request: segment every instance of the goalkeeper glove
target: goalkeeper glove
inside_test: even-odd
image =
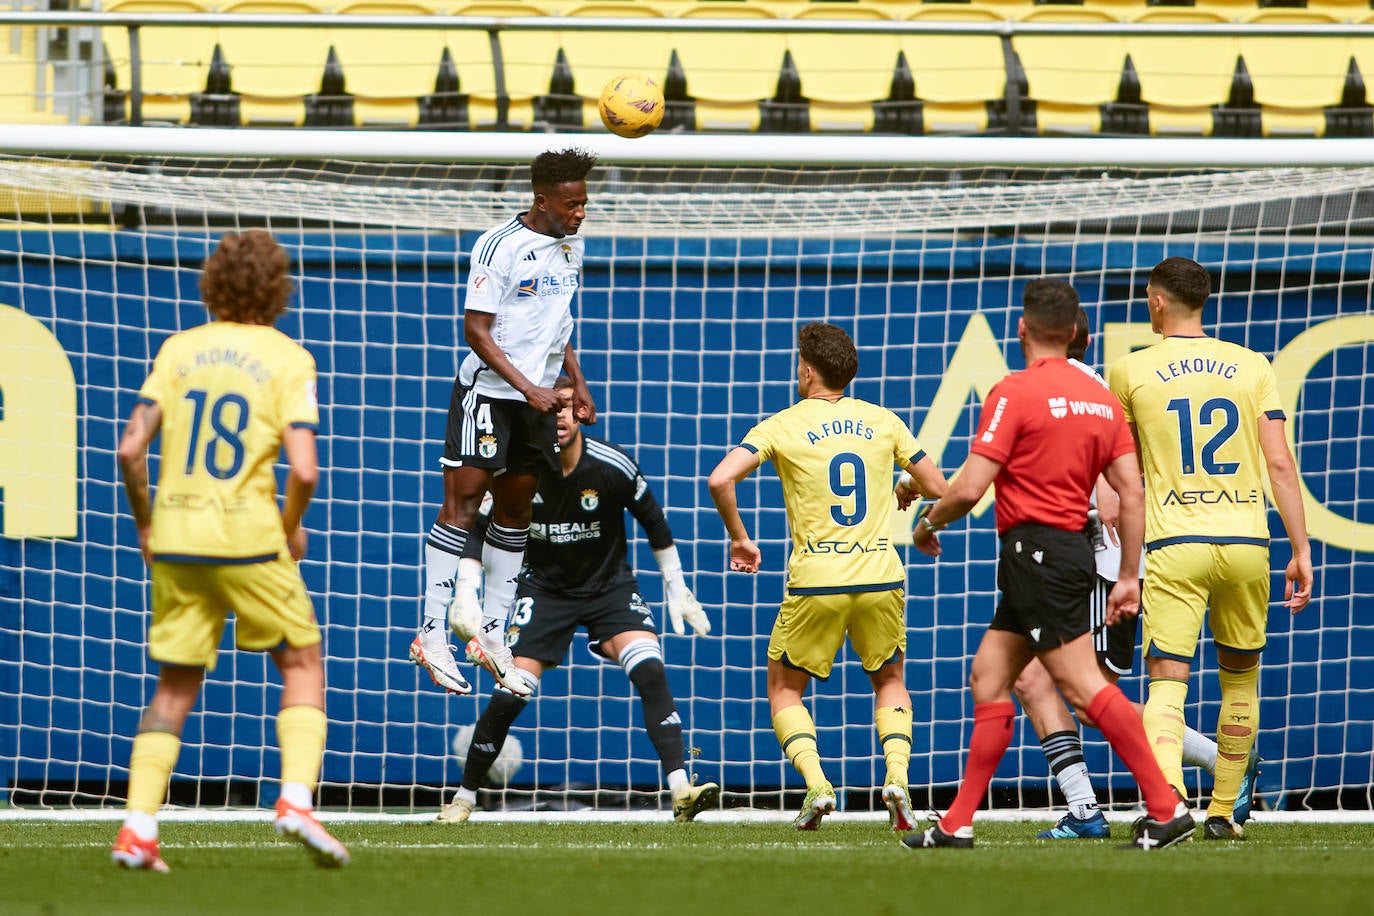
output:
[[[691,626],[695,634],[706,635],[710,633],[710,623],[705,613],[685,582],[679,555],[675,544],[661,550],[653,551],[663,577],[665,595],[669,617],[674,632],[679,635],[685,634],[684,621]]]

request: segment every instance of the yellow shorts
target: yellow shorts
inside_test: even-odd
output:
[[[155,561],[152,570],[153,619],[149,632],[149,656],[160,663],[213,670],[228,612],[236,614],[236,646],[249,651],[271,651],[285,644],[297,648],[320,643],[321,635],[310,598],[295,562],[286,554],[272,561],[240,565]]]
[[[780,608],[768,646],[768,658],[805,671],[822,680],[828,679],[836,654],[843,645],[846,633],[866,672],[873,673],[906,649],[906,629],[904,615],[904,593],[902,589],[889,589],[885,591],[820,595],[787,595]]]
[[[1268,547],[1250,544],[1176,543],[1150,551],[1145,568],[1143,596],[1143,643],[1146,657],[1160,657],[1189,662],[1194,658],[1205,614],[1217,647],[1237,652],[1258,654],[1265,646],[1270,583]]]

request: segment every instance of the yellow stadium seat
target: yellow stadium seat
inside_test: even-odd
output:
[[[887,98],[890,93],[893,74],[901,44],[898,36],[890,34],[789,34],[786,41],[800,75],[802,94],[814,102],[851,106],[857,103],[869,103]],[[888,18],[871,8],[828,3],[824,8],[816,7],[804,11],[797,19],[882,20]]]
[[[670,35],[665,32],[614,32],[568,31],[555,34],[567,57],[574,79],[574,93],[584,100],[583,122],[587,125],[599,125],[599,115],[596,104],[602,89],[612,78],[625,73],[639,73],[650,77],[661,85],[668,70],[671,53]],[[634,0],[623,0],[615,4],[603,2],[585,3],[568,10],[565,15],[575,17],[661,18],[657,10]],[[547,92],[547,76],[544,91]]]
[[[204,91],[213,49],[221,36],[218,28],[149,26],[139,29],[143,120],[185,123],[190,115],[190,95]],[[131,56],[128,30],[122,27],[106,27],[102,31],[105,52],[114,69],[117,88],[127,91],[132,87]],[[106,12],[141,13],[195,13],[203,11],[203,5],[186,0],[113,0],[103,6]]]
[[[777,33],[692,33],[680,32],[669,35],[670,43],[677,52],[686,76],[688,94],[700,102],[721,103],[711,110],[720,127],[735,123],[739,117],[738,127],[757,122],[756,102],[774,97],[784,52],[787,48],[786,37]],[[772,19],[765,10],[748,5],[728,6],[707,1],[683,9],[683,18],[723,18]],[[700,107],[697,120],[703,129],[710,129],[702,120]]]
[[[1140,80],[1142,101],[1150,106],[1151,131],[1155,133],[1210,134],[1212,127],[1211,108],[1228,100],[1239,47],[1234,38],[1209,36],[1193,37],[1128,35],[1125,39],[1126,50],[1131,56]],[[1156,8],[1137,17],[1139,22],[1169,22],[1216,23],[1223,20],[1213,14],[1180,8]]]
[[[220,31],[220,44],[230,68],[233,90],[240,93],[244,120],[250,123],[278,123],[301,124],[304,119],[304,96],[318,92],[332,36],[325,29],[224,27]],[[237,14],[258,14],[281,13],[306,14],[319,12],[319,8],[311,4],[289,0],[242,0],[226,7],[225,12]]]
[[[533,122],[532,101],[534,97],[547,94],[557,55],[559,43],[557,33],[541,31],[503,31],[499,35],[503,71],[510,108],[508,117],[511,127],[527,127]],[[450,34],[449,47],[458,65],[462,89],[472,96],[474,125],[496,123],[497,90],[489,36],[482,30],[456,30]],[[491,2],[470,3],[450,10],[451,15],[514,18],[546,15],[544,7],[522,2],[495,0]],[[482,67],[488,72],[482,76],[472,71]]]
[[[1304,111],[1269,109],[1262,109],[1261,114],[1261,123],[1264,136],[1271,137],[1320,137],[1325,133],[1326,121],[1325,113],[1320,110],[1308,110]]]
[[[1048,103],[1076,106],[1096,106],[1116,100],[1125,55],[1125,42],[1117,35],[1087,35],[1055,36],[1023,34],[1013,36],[1013,47],[1026,74],[1029,94],[1040,105]],[[1084,8],[1043,7],[1027,16],[1027,22],[1113,22],[1109,14]]]
[[[874,109],[871,103],[856,103],[846,104],[823,102],[817,102],[813,100],[809,107],[811,130],[817,132],[866,133],[872,131],[874,123]]]
[[[66,123],[70,118],[54,113],[51,97],[39,98],[37,94],[39,70],[36,29],[32,27],[16,28],[13,34],[17,34],[16,53],[11,52],[11,43],[5,42],[0,48],[0,123]],[[46,85],[50,88],[54,85],[51,64],[44,64]]]
[[[1006,87],[1006,67],[1000,39],[997,35],[905,35],[899,40],[915,80],[916,96],[926,102],[947,106],[943,111],[958,118],[961,124],[965,117],[984,107],[987,101],[1003,98]],[[957,10],[952,7],[938,10],[923,8],[908,18],[912,21],[947,21],[994,22],[999,18],[988,11],[970,8]],[[930,108],[928,104],[926,117],[927,129],[931,130]],[[981,114],[982,124],[986,124],[986,111]]]
[[[418,28],[414,30],[333,29],[330,40],[338,54],[344,71],[347,91],[354,96],[355,121],[360,124],[415,124],[418,119],[418,98],[433,92],[435,80],[448,37],[446,30]],[[343,7],[338,12],[355,15],[411,15],[421,19],[433,14],[429,7],[403,2],[360,2]],[[460,91],[465,90],[460,75]]]
[[[1337,37],[1274,37],[1244,36],[1239,41],[1240,53],[1244,58],[1254,85],[1255,101],[1266,107],[1293,108],[1318,108],[1339,103],[1344,85],[1344,78],[1353,49],[1349,39]],[[1334,21],[1325,15],[1297,10],[1262,10],[1250,18],[1249,22],[1276,24],[1330,24]]]

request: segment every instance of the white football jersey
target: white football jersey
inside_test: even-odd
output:
[[[1118,580],[1122,553],[1120,545],[1113,542],[1098,525],[1097,535],[1094,539],[1095,561],[1098,574],[1101,578],[1114,583]],[[1092,367],[1078,360],[1070,358],[1069,363],[1092,377],[1105,387],[1108,387],[1104,378]],[[1141,578],[1144,576],[1145,553],[1142,545],[1139,569]],[[1091,508],[1095,511],[1097,503],[1095,487],[1090,499]]]
[[[472,250],[464,306],[465,312],[485,312],[495,315],[492,338],[522,375],[541,387],[551,387],[560,373],[573,326],[570,304],[579,285],[584,249],[583,240],[576,235],[556,238],[532,230],[518,217],[479,236]],[[459,383],[492,398],[523,401],[523,397],[475,353],[469,353],[460,365]]]

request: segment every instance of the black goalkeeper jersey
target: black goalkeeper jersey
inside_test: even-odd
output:
[[[674,542],[662,509],[634,459],[618,447],[583,433],[583,454],[570,475],[544,475],[533,503],[530,535],[521,580],[543,591],[573,598],[591,597],[637,581],[628,563],[624,514],[627,508],[644,529],[653,550],[669,547]]]

